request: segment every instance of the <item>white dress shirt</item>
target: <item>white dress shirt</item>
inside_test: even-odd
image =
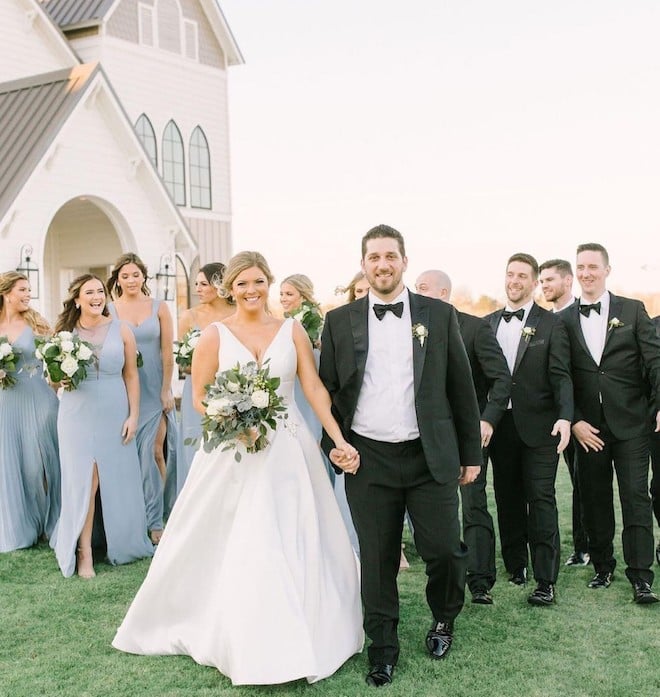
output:
[[[404,288],[401,294],[390,303],[403,302],[403,315],[399,318],[389,310],[380,321],[374,313],[373,305],[384,303],[370,292],[368,296],[368,351],[363,382],[358,399],[352,427],[355,432],[367,438],[384,442],[403,442],[419,438],[419,433],[414,400],[413,348],[412,325],[408,290]]]
[[[511,374],[513,374],[514,366],[523,328],[533,304],[533,300],[531,300],[523,306],[524,314],[522,321],[516,317],[512,317],[508,323],[501,318],[497,329],[496,336],[504,354]],[[507,305],[504,311],[513,311],[511,307]]]
[[[595,301],[601,303],[600,314],[592,310],[587,317],[580,313],[579,315],[581,328],[588,348],[596,364],[600,364],[601,360],[607,333],[610,302],[610,296],[607,290],[602,296]],[[583,299],[580,299],[580,304],[592,304]]]

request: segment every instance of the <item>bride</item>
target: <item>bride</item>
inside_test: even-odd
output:
[[[185,654],[200,664],[214,666],[235,684],[277,684],[305,677],[311,683],[331,675],[352,655],[362,650],[363,638],[359,583],[356,561],[317,444],[294,403],[293,389],[297,373],[307,398],[335,444],[334,459],[346,473],[356,473],[360,456],[344,439],[330,412],[330,399],[316,373],[311,344],[303,327],[293,319],[277,320],[267,310],[268,291],[273,278],[265,259],[257,252],[241,252],[230,260],[223,279],[223,289],[236,301],[236,313],[222,322],[212,323],[203,332],[194,353],[192,376],[195,409],[204,412],[205,386],[212,382],[216,373],[254,360],[261,366],[267,359],[271,376],[281,377],[279,392],[285,399],[289,416],[269,435],[270,445],[260,452],[249,454],[241,444],[241,462],[235,461],[234,450],[197,451],[184,487],[176,503],[147,576],[113,641],[114,648],[137,654]]]

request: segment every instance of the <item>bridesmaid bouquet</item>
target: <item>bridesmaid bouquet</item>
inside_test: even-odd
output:
[[[16,373],[16,363],[17,359],[20,354],[19,350],[13,347],[6,336],[0,336],[0,388],[7,389],[16,384],[16,379],[12,373]]]
[[[66,391],[75,390],[87,375],[87,368],[95,362],[93,347],[74,333],[66,331],[61,331],[49,338],[35,338],[36,349],[35,354],[38,359],[43,361],[44,367],[44,373],[52,383],[62,383]]]
[[[270,377],[267,362],[260,368],[253,360],[244,365],[237,364],[234,368],[217,373],[214,383],[206,387],[205,414],[202,418],[203,449],[208,453],[222,444],[222,451],[236,448],[239,443],[245,445],[248,453],[256,453],[266,448],[269,443],[267,438],[268,428],[276,429],[276,419],[287,419],[286,409],[283,399],[276,391],[280,383],[280,377]],[[237,450],[234,457],[238,463],[241,459],[241,453]]]
[[[184,369],[190,370],[194,350],[198,342],[201,332],[198,328],[191,328],[180,341],[174,341],[174,355],[176,364],[180,367]]]
[[[291,313],[284,313],[284,317],[292,317],[300,322],[307,333],[314,348],[320,348],[320,338],[322,333],[324,321],[319,306],[308,301],[304,300],[298,309]]]

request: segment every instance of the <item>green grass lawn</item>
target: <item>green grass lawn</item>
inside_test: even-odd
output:
[[[657,697],[660,693],[660,605],[641,607],[631,603],[631,588],[624,575],[618,524],[616,546],[619,569],[611,588],[600,592],[586,588],[593,568],[561,568],[556,607],[545,608],[530,607],[526,601],[528,591],[509,585],[501,561],[498,566],[499,580],[493,590],[495,606],[467,605],[457,621],[455,643],[447,659],[436,663],[426,656],[423,640],[431,620],[424,597],[425,577],[422,564],[409,539],[406,550],[412,568],[400,574],[402,617],[400,628],[402,647],[394,684],[386,689],[387,696],[535,697],[586,696]],[[110,646],[114,633],[147,570],[148,561],[117,567],[97,563],[97,577],[90,581],[62,578],[49,547],[43,544],[32,549],[0,555],[0,695],[8,697],[106,697],[186,697],[229,694],[239,697],[262,695],[334,697],[375,694],[364,683],[366,655],[354,657],[332,677],[312,686],[303,681],[275,687],[234,687],[214,669],[197,665],[188,657],[145,657],[122,654]],[[570,552],[570,486],[566,469],[562,463],[558,478],[563,561]]]

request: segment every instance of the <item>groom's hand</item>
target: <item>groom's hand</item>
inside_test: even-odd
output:
[[[478,466],[461,466],[460,468],[459,485],[463,486],[474,482],[477,478],[482,468]]]
[[[338,467],[344,472],[350,474],[355,474],[360,466],[360,460],[358,451],[352,446],[346,443],[340,447],[336,447],[331,450],[329,454],[329,458],[334,465]]]

